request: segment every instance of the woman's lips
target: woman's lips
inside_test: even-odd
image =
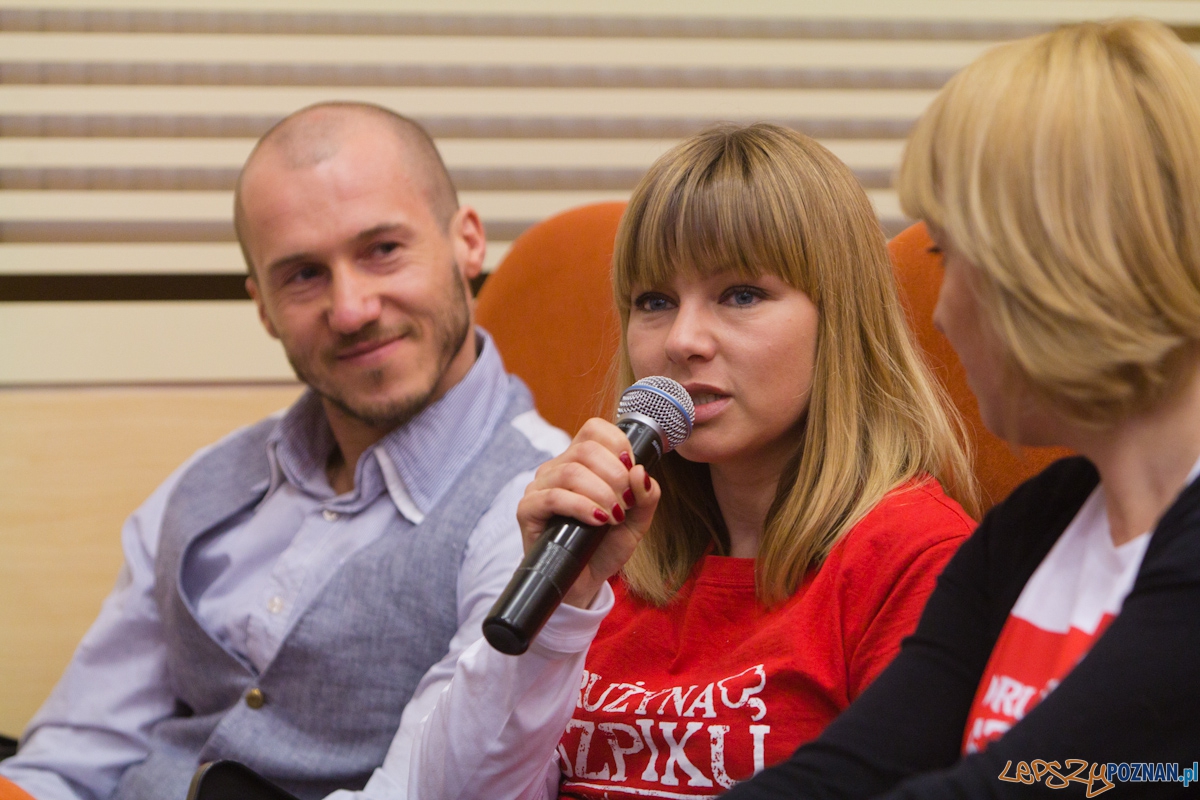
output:
[[[716,392],[708,388],[708,387],[694,389],[690,388],[687,389],[695,407],[695,423],[699,424],[708,421],[721,412],[730,403],[730,396]]]

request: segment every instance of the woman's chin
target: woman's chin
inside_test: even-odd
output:
[[[676,450],[680,456],[686,460],[696,463],[719,464],[736,456],[735,448],[724,446],[720,443],[707,441],[702,432],[697,432]]]

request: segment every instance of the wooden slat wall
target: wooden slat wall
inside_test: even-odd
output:
[[[229,189],[254,138],[279,117],[308,103],[336,97],[377,101],[422,120],[437,137],[465,201],[479,206],[492,242],[487,267],[494,268],[515,236],[538,219],[583,202],[624,198],[652,160],[679,138],[720,120],[775,120],[817,135],[852,166],[868,191],[888,232],[905,225],[889,181],[906,131],[947,77],[995,41],[1043,30],[1060,20],[1114,12],[1158,13],[1190,36],[1198,4],[1118,2],[892,3],[771,3],[576,2],[566,8],[547,2],[331,2],[78,2],[73,3],[0,2],[0,330],[13,337],[0,354],[0,385],[285,379],[289,367],[264,335],[241,325],[253,344],[231,350],[207,333],[229,320],[228,302],[240,298],[241,261],[232,242]],[[180,345],[169,365],[138,346],[148,336]],[[201,303],[175,315],[173,301]],[[71,344],[87,337],[87,357]]]
[[[559,210],[589,201],[624,198],[651,161],[680,138],[719,120],[774,120],[816,135],[855,170],[891,232],[904,224],[889,184],[907,130],[948,76],[994,42],[1044,30],[1060,21],[1134,13],[1164,19],[1190,41],[1199,41],[1200,3],[1062,0],[825,2],[816,0],[574,0],[63,0],[53,3],[0,1],[0,733],[17,734],[44,698],[117,575],[121,519],[192,450],[289,402],[299,391],[276,344],[261,331],[248,300],[236,299],[243,269],[230,224],[230,188],[254,138],[281,116],[311,101],[349,97],[384,103],[421,120],[435,135],[465,200],[479,206],[490,233],[489,270],[523,228]]]

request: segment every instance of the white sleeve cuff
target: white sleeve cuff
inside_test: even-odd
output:
[[[605,582],[588,610],[561,603],[531,644],[531,650],[548,657],[573,655],[587,650],[603,620],[615,605],[615,596],[610,584]]]

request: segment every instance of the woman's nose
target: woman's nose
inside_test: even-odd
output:
[[[700,303],[691,303],[683,302],[679,306],[673,319],[666,343],[667,355],[670,360],[676,363],[683,363],[694,359],[707,360],[712,358],[716,350],[716,338],[712,317]]]

